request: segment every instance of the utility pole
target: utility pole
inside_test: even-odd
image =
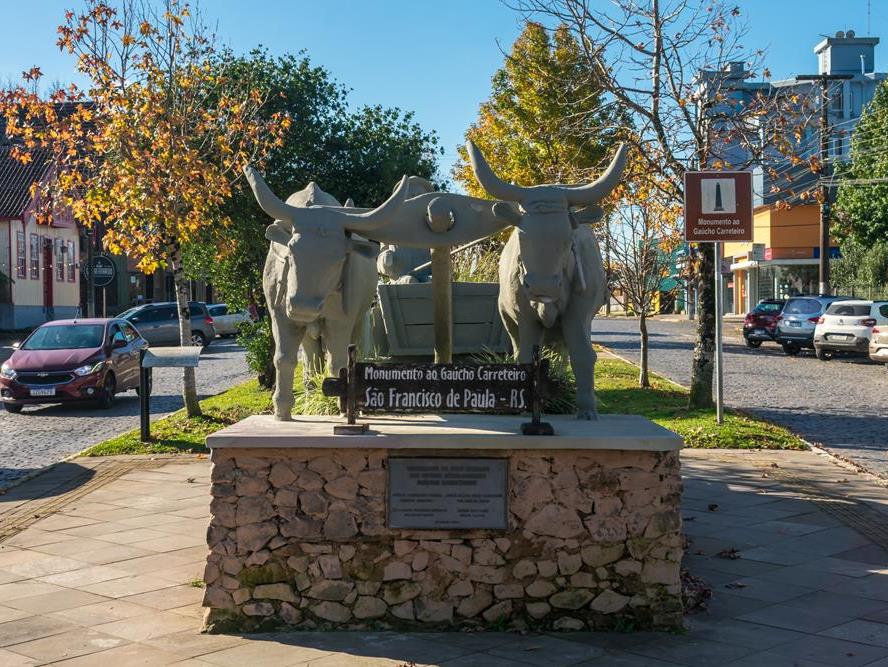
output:
[[[831,212],[830,189],[827,183],[827,178],[832,172],[832,163],[828,155],[830,131],[829,116],[829,86],[831,81],[853,79],[853,74],[830,74],[825,73],[813,75],[796,75],[796,81],[810,81],[819,82],[821,88],[819,132],[820,136],[820,192],[821,196],[820,211],[820,245],[819,268],[819,293],[827,295],[830,291],[830,222]]]

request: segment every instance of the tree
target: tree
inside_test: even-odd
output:
[[[630,310],[639,317],[640,355],[639,386],[649,387],[649,339],[647,325],[648,315],[653,315],[663,279],[668,277],[673,255],[681,240],[677,224],[682,214],[680,206],[673,199],[663,195],[662,189],[645,169],[639,156],[632,154],[625,183],[621,186],[617,206],[608,223],[610,241],[607,260],[613,282],[623,294],[626,311]]]
[[[837,174],[838,194],[835,209],[837,220],[835,231],[838,236],[848,238],[867,247],[888,240],[888,82],[883,81],[877,88],[873,98],[862,114],[852,134],[851,141],[850,162],[840,167]]]
[[[567,25],[581,46],[582,71],[628,113],[632,121],[635,147],[648,172],[659,175],[656,181],[664,196],[677,203],[683,201],[683,176],[691,166],[745,168],[761,160],[764,146],[783,146],[793,124],[782,118],[764,125],[761,120],[774,109],[767,92],[746,99],[735,95],[737,84],[755,75],[755,64],[762,52],[748,53],[739,42],[744,32],[738,6],[715,0],[614,0],[607,11],[591,7],[587,0],[512,0],[513,6],[531,21],[543,16],[550,24]],[[715,259],[712,244],[700,244],[695,253],[695,272],[700,302],[689,402],[692,407],[711,407],[715,331],[714,282]],[[581,107],[572,117],[568,130],[582,136],[591,130]],[[736,74],[732,63],[739,63],[743,71]]]
[[[276,114],[301,119],[282,134],[280,144],[271,150],[264,161],[263,176],[273,191],[287,194],[313,181],[344,203],[350,197],[360,206],[375,206],[385,200],[400,177],[407,174],[433,179],[437,171],[438,141],[435,133],[423,130],[413,119],[412,114],[376,106],[363,107],[353,112],[347,106],[348,89],[334,81],[324,68],[312,65],[308,57],[289,55],[272,57],[262,50],[257,50],[244,57],[226,51],[220,57],[223,66],[269,91],[268,100],[257,114],[270,122]],[[187,249],[186,266],[193,277],[208,278],[230,304],[239,307],[253,301],[262,303],[261,276],[268,243],[262,232],[268,223],[268,217],[258,206],[251,192],[243,190],[234,194],[225,205],[225,212],[232,223],[225,228],[207,227]]]
[[[69,207],[80,224],[90,226],[100,222],[104,225],[104,246],[113,253],[129,255],[148,274],[161,265],[173,270],[181,344],[192,345],[188,282],[183,267],[183,248],[206,228],[227,226],[224,204],[238,186],[243,165],[260,161],[291,124],[288,115],[279,113],[265,119],[259,116],[268,92],[218,61],[213,36],[180,0],[164,0],[159,11],[146,4],[125,0],[115,7],[101,0],[88,0],[82,13],[67,12],[59,33],[59,46],[77,59],[77,67],[90,84],[85,91],[73,86],[55,92],[49,100],[41,99],[36,90],[39,68],[26,73],[27,84],[5,93],[3,109],[9,133],[24,141],[19,157],[27,161],[30,151],[42,149],[53,151],[55,175],[44,194],[44,218],[60,205]],[[188,416],[200,415],[193,367],[183,371],[183,394]],[[59,105],[76,107],[72,113],[59,113]]]

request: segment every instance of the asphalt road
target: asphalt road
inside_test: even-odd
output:
[[[881,476],[888,479],[888,374],[885,367],[862,359],[838,358],[828,362],[817,361],[812,351],[803,351],[798,357],[787,357],[775,343],[766,343],[756,350],[746,347],[736,327],[728,325],[726,329],[724,349],[725,369],[725,401],[728,406],[744,409],[788,428],[808,441],[815,442]],[[689,385],[695,328],[695,322],[655,320],[650,322],[650,367],[654,371],[684,385]],[[638,361],[639,347],[637,320],[622,318],[596,318],[593,322],[592,340],[633,361]]]
[[[133,390],[117,395],[116,404],[108,411],[88,405],[49,405],[29,406],[17,415],[0,410],[0,488],[35,469],[41,468],[139,425],[139,399]],[[250,376],[245,363],[243,350],[230,339],[217,339],[202,354],[197,373],[198,392],[202,397],[220,392]],[[154,370],[151,406],[152,420],[179,409],[183,404],[181,396],[181,369],[162,368]]]

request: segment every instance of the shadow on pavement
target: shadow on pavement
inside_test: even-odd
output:
[[[32,500],[42,498],[51,498],[74,490],[94,477],[96,470],[74,462],[60,462],[44,469],[10,468],[0,466],[0,518],[10,503],[16,505],[17,501]],[[36,475],[24,483],[9,489],[11,484],[31,475]]]

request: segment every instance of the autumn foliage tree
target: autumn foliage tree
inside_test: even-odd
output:
[[[268,92],[248,77],[236,76],[216,59],[214,40],[188,6],[178,0],[164,0],[159,8],[129,0],[113,5],[102,0],[88,0],[82,12],[67,12],[59,30],[58,46],[76,59],[78,69],[88,82],[84,89],[72,85],[45,98],[38,93],[39,68],[26,73],[23,85],[4,92],[2,107],[8,134],[20,140],[18,158],[25,162],[35,150],[49,150],[54,158],[54,178],[45,184],[43,220],[61,205],[70,209],[78,222],[88,227],[101,222],[104,227],[103,243],[109,251],[128,255],[147,274],[161,266],[173,271],[181,344],[193,345],[189,307],[189,286],[183,270],[182,247],[208,228],[221,229],[228,224],[223,205],[239,186],[243,164],[259,162],[280,140],[291,121],[286,114],[260,115]],[[194,369],[184,369],[183,394],[188,416],[199,415]]]

